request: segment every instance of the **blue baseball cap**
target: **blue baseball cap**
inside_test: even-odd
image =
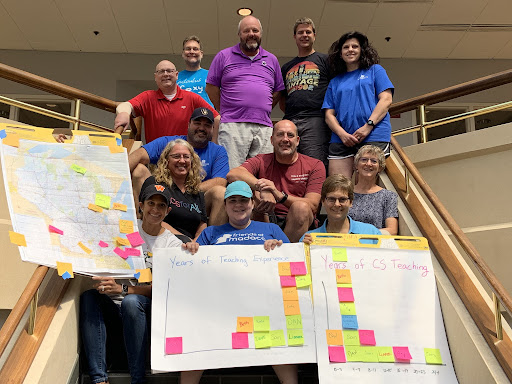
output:
[[[235,181],[229,184],[226,189],[225,193],[224,198],[225,199],[234,195],[237,195],[249,198],[253,198],[253,194],[252,191],[250,187],[246,182],[242,181],[238,180],[240,181]]]

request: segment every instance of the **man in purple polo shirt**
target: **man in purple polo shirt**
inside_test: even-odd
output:
[[[272,123],[270,117],[271,110],[279,100],[280,91],[284,89],[284,85],[278,60],[274,55],[260,47],[262,32],[261,22],[253,16],[247,16],[240,21],[238,28],[240,44],[222,50],[215,56],[210,67],[207,79],[206,90],[215,108],[222,113],[219,131],[214,133],[213,140],[225,147],[229,155],[230,168],[234,168],[240,165],[248,158],[261,154],[274,152],[270,140],[272,133]]]

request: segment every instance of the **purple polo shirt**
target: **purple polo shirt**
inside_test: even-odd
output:
[[[260,47],[257,56],[252,60],[242,52],[239,44],[219,52],[214,58],[208,72],[207,83],[221,88],[220,105],[221,123],[242,122],[258,123],[268,126],[272,126],[270,115],[272,109],[273,93],[285,89],[279,63],[276,57],[272,54]]]

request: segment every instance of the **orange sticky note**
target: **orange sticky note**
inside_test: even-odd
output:
[[[78,244],[82,250],[88,254],[91,254],[92,252],[92,250],[85,246],[82,242],[78,242]]]
[[[283,287],[282,290],[283,297],[283,301],[298,301],[298,292],[296,287]]]
[[[138,281],[140,283],[145,283],[152,282],[152,276],[151,269],[147,268],[145,269],[136,269],[136,272],[134,276]]]
[[[14,232],[13,231],[9,231],[9,236],[11,243],[12,243],[19,246],[27,246],[26,242],[25,237],[23,234]]]
[[[93,210],[91,211],[100,212],[100,214],[103,210],[104,209],[94,204],[90,203],[88,206],[88,209]]]
[[[119,224],[120,232],[128,234],[134,232],[133,229],[133,222],[129,220],[119,220]]]
[[[299,302],[298,300],[296,301],[284,301],[284,309],[285,315],[299,315],[300,313],[300,309]]]
[[[342,331],[340,330],[326,330],[327,345],[339,346],[343,345],[343,338]]]
[[[119,237],[116,237],[115,239],[117,244],[119,245],[126,246],[130,246],[130,243],[128,239]]]
[[[278,268],[279,276],[291,276],[290,263],[291,262],[278,262]]]
[[[124,152],[124,148],[121,146],[115,145],[115,144],[113,145],[109,145],[109,149],[111,153],[120,153]]]
[[[351,275],[350,270],[346,269],[336,269],[336,278],[337,284],[350,284],[351,282]]]
[[[253,333],[253,318],[251,317],[237,317],[237,332]]]
[[[13,147],[19,147],[19,137],[17,134],[13,133],[7,133],[6,137],[2,140],[2,143]]]
[[[119,203],[113,203],[113,208],[114,210],[118,210],[126,212],[127,210],[127,205],[126,205]]]
[[[66,273],[69,274],[65,276],[68,278],[74,278],[74,277],[72,265],[71,263],[60,262],[58,261],[56,262],[57,266],[57,271],[59,276],[63,276],[63,278]]]

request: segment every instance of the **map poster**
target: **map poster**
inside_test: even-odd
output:
[[[126,151],[122,146],[120,136],[107,133],[80,132],[69,142],[58,144],[51,135],[52,129],[0,124],[0,135],[3,141],[0,145],[2,169],[8,205],[13,227],[12,241],[18,244],[22,260],[56,268],[58,263],[71,263],[73,272],[90,275],[107,274],[118,276],[133,276],[136,270],[145,268],[145,263],[139,246],[130,246],[129,234],[138,232]]]

